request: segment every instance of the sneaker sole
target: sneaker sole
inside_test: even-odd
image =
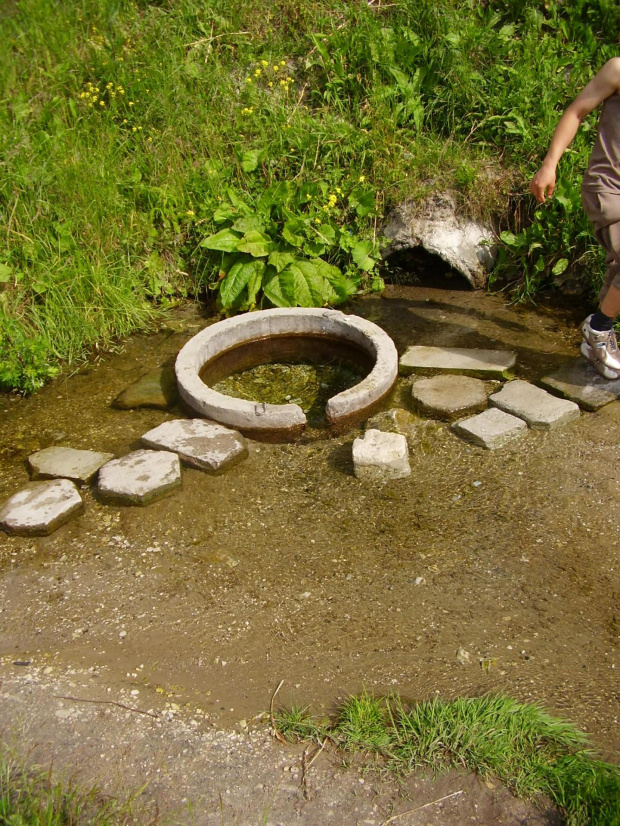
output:
[[[593,348],[585,340],[581,345],[580,350],[582,357],[594,366],[598,373],[604,378],[608,380],[615,380],[620,379],[620,373],[611,369],[602,363],[598,358]]]

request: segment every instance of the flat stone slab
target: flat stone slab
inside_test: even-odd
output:
[[[183,419],[166,422],[144,434],[141,440],[144,445],[159,450],[167,450],[176,453],[187,465],[215,473],[222,472],[248,456],[247,441],[236,431],[215,423],[200,419]]]
[[[418,345],[409,347],[399,361],[399,370],[402,375],[408,375],[412,373],[431,371],[464,375],[481,378],[507,378],[510,371],[516,363],[516,353],[509,351],[497,350],[435,347]]]
[[[449,374],[416,380],[411,391],[413,403],[420,412],[432,418],[437,418],[448,421],[486,409],[488,396],[485,381],[467,376]]]
[[[601,376],[592,365],[582,358],[578,358],[562,366],[554,373],[541,379],[541,383],[563,397],[576,403],[583,409],[589,411],[596,411],[607,404],[620,399],[620,379],[610,381]]]
[[[364,480],[384,482],[409,476],[411,472],[408,457],[408,447],[406,438],[400,434],[383,432],[373,429],[366,431],[363,437],[356,438],[353,443],[353,452],[354,472],[356,477]]]
[[[169,409],[177,400],[178,394],[173,364],[152,370],[121,392],[112,403],[113,407],[120,409],[148,408],[163,409]]]
[[[571,401],[557,398],[543,389],[522,380],[507,382],[499,392],[489,397],[490,404],[524,420],[532,429],[547,430],[554,429],[580,417],[580,411],[578,405]]]
[[[91,451],[58,446],[51,446],[35,453],[28,457],[28,467],[32,479],[66,478],[78,483],[85,484],[90,482],[102,465],[114,458],[114,454]]]
[[[453,423],[452,428],[457,434],[466,440],[487,449],[497,449],[514,440],[519,438],[527,432],[527,425],[522,419],[511,415],[497,408],[491,408],[470,418]]]
[[[82,511],[84,506],[80,495],[74,483],[67,479],[53,479],[55,480],[32,482],[5,501],[0,508],[0,528],[9,534],[42,536],[50,534],[66,522],[74,515]]]
[[[140,449],[118,459],[110,461],[100,469],[98,480],[98,494],[106,501],[121,504],[146,505],[166,495],[182,484],[180,461],[176,453],[160,450],[150,450]]]

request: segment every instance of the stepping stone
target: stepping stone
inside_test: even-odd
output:
[[[522,419],[511,415],[497,408],[491,408],[475,416],[452,424],[452,429],[464,439],[487,449],[497,449],[522,436],[527,430],[527,425]]]
[[[110,461],[99,470],[98,491],[103,500],[120,504],[146,505],[166,495],[172,490],[181,486],[181,471],[179,458],[175,453],[140,449],[121,458]]]
[[[164,423],[143,435],[141,440],[147,447],[175,452],[188,465],[214,473],[222,472],[244,459],[248,456],[247,442],[238,432],[204,419],[182,419]]]
[[[48,535],[67,522],[73,515],[82,511],[84,506],[80,495],[74,483],[67,479],[56,479],[49,481],[32,482],[7,500],[0,508],[0,528],[9,534],[41,536]]]
[[[393,433],[386,433],[373,429],[366,431],[363,437],[356,438],[353,443],[353,452],[354,472],[356,477],[364,480],[384,482],[409,476],[411,472],[408,459],[408,446],[404,435]]]
[[[611,381],[604,378],[584,358],[578,358],[562,366],[562,367],[554,373],[541,379],[541,383],[563,397],[576,403],[583,409],[589,411],[596,411],[607,404],[620,398],[620,379]]]
[[[411,392],[414,405],[422,413],[430,417],[450,421],[465,415],[482,411],[487,407],[487,395],[486,385],[482,380],[466,376],[456,375],[439,375],[434,377],[421,379],[414,382]]]
[[[119,409],[147,408],[168,409],[176,402],[178,395],[173,365],[166,366],[150,371],[133,384],[121,392],[113,402],[112,406]]]
[[[431,371],[464,375],[482,378],[508,378],[509,371],[516,365],[516,353],[510,351],[479,349],[445,348],[426,346],[413,346],[408,348],[399,361],[399,370],[402,376],[414,373]]]
[[[69,479],[77,483],[88,484],[102,465],[114,458],[114,454],[91,451],[58,446],[51,446],[29,456],[28,463],[31,478],[36,479],[63,478]]]
[[[578,405],[571,401],[557,398],[546,391],[525,381],[516,380],[507,383],[499,392],[490,396],[489,401],[493,406],[522,419],[533,429],[546,430],[554,429],[580,417],[580,411]]]

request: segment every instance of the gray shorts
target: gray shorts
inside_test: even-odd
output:
[[[608,192],[600,192],[582,189],[582,198],[584,209],[593,226],[595,237],[606,253],[607,270],[603,286],[598,296],[599,302],[602,302],[610,286],[620,289],[620,195]]]

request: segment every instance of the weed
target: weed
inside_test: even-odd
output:
[[[549,715],[536,704],[523,704],[504,696],[489,696],[445,702],[436,699],[407,707],[397,695],[379,699],[364,692],[348,699],[341,708],[335,721],[313,720],[306,711],[280,712],[275,716],[278,727],[284,735],[297,739],[331,740],[345,752],[361,751],[383,758],[388,769],[401,776],[421,767],[436,771],[462,767],[483,776],[496,776],[521,798],[532,799],[546,794],[562,812],[569,826],[620,826],[620,769],[596,759],[585,736],[571,725]]]

